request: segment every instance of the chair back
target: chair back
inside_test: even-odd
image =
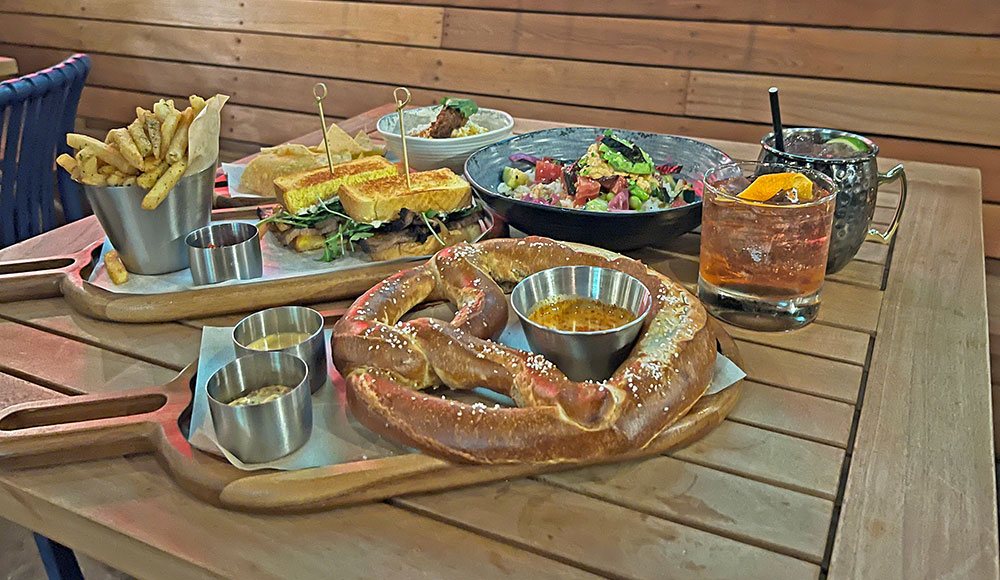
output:
[[[79,219],[84,215],[81,189],[64,170],[55,168],[54,160],[61,153],[73,153],[66,143],[66,133],[73,131],[79,98],[91,66],[90,58],[84,54],[75,54],[58,65],[17,79],[0,82],[0,248],[57,227],[55,210],[56,180],[64,217],[67,222]]]

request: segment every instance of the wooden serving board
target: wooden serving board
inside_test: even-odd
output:
[[[31,402],[13,406],[0,412],[0,470],[46,466],[139,453],[154,453],[162,467],[181,487],[202,500],[228,509],[261,513],[292,513],[311,512],[416,493],[435,491],[601,463],[618,462],[661,454],[695,441],[719,424],[735,405],[742,385],[738,383],[720,392],[702,397],[687,415],[661,433],[650,445],[639,451],[586,463],[553,465],[535,464],[484,466],[453,463],[417,453],[293,471],[248,472],[240,470],[221,459],[191,447],[179,428],[179,420],[190,408],[197,363],[193,363],[167,385],[111,394],[89,395]],[[710,319],[719,341],[719,351],[739,365],[743,365],[735,343],[719,324]]]
[[[135,294],[111,292],[87,281],[91,270],[97,262],[104,240],[103,235],[78,253],[37,260],[0,262],[0,303],[63,296],[74,309],[87,316],[108,321],[140,323],[149,322],[163,322],[220,315],[291,304],[307,304],[356,297],[390,275],[415,265],[418,261],[375,262],[363,267],[271,280],[262,280],[233,285],[196,288],[175,292],[152,294]],[[239,208],[213,211],[212,220],[257,219],[256,208]],[[504,232],[506,225],[495,219],[493,230],[486,235],[492,237]]]

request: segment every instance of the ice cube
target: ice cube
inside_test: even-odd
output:
[[[795,133],[785,140],[785,151],[794,154],[799,155],[814,156],[819,150],[821,146],[815,143],[812,135],[804,133]]]
[[[750,179],[742,175],[717,183],[716,186],[724,191],[728,194],[734,196],[738,195],[749,187],[751,183]]]

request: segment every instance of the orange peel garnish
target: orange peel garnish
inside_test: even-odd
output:
[[[812,190],[813,186],[812,181],[802,173],[773,173],[759,176],[743,191],[736,196],[740,199],[759,202],[765,202],[771,199],[781,191],[794,189],[797,193],[797,199],[804,202],[813,200]]]

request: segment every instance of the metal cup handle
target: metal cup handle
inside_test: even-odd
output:
[[[878,175],[878,186],[898,180],[900,183],[900,195],[894,215],[885,233],[880,232],[877,228],[870,228],[866,237],[866,241],[874,241],[883,244],[889,244],[891,241],[898,227],[900,218],[904,209],[907,192],[907,179],[903,165],[899,164],[886,173]]]

